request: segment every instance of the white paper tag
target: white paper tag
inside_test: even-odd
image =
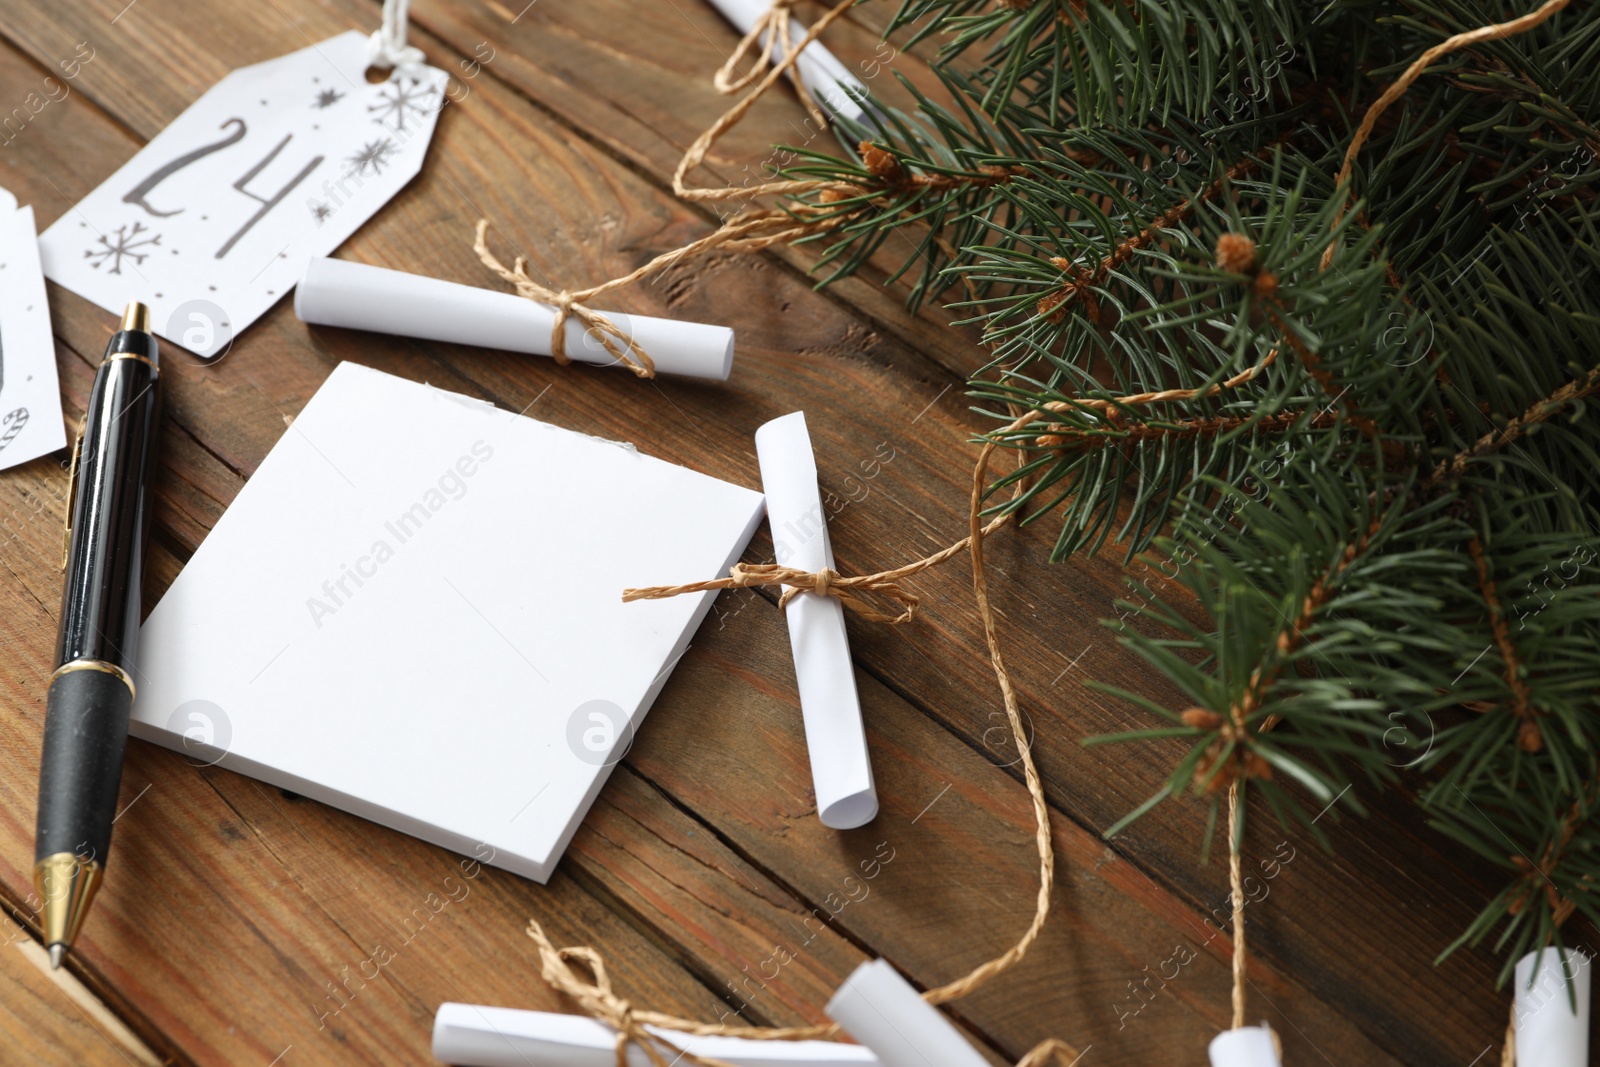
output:
[[[0,188],[0,470],[65,447],[65,439],[53,338],[32,208],[18,206],[13,195]]]
[[[366,82],[367,37],[354,30],[280,58],[234,71],[196,101],[120,169],[50,227],[40,240],[46,276],[115,314],[136,298],[151,307],[153,327],[161,336],[209,359],[224,354],[232,339],[293,288],[312,257],[328,255],[419,172],[445,97],[446,72],[427,65],[398,70],[379,85]]]

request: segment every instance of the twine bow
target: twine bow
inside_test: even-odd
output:
[[[714,75],[713,84],[720,93],[731,95],[751,85],[768,70],[776,51],[781,60],[787,58],[795,42],[791,13],[797,0],[772,0],[771,6],[764,10],[724,64]],[[814,120],[820,124],[825,122],[826,116],[796,68],[791,68],[790,73],[798,94]],[[761,50],[750,71],[742,75],[737,74],[737,68],[758,46]]]
[[[474,250],[486,266],[515,287],[521,297],[553,306],[555,313],[551,336],[551,354],[558,364],[565,366],[572,361],[566,352],[566,324],[569,317],[575,317],[584,325],[587,335],[599,341],[613,358],[641,378],[654,378],[655,363],[641,345],[624,331],[607,315],[586,306],[584,302],[609,290],[633,282],[635,275],[611,280],[594,287],[576,291],[551,289],[527,275],[525,257],[517,256],[510,270],[489,250],[486,239],[488,222],[485,218],[477,224]]]
[[[815,572],[772,564],[740,564],[731,567],[728,577],[685,584],[624,589],[623,602],[647,599],[664,599],[690,592],[777,585],[786,586],[777,604],[782,610],[800,592],[809,592],[821,596],[832,596],[867,621],[899,624],[912,621],[921,599],[897,583],[889,572],[846,577],[827,567]],[[901,605],[905,609],[897,615],[890,615],[876,610],[856,594],[856,590],[872,590]]]
[[[614,993],[603,959],[596,950],[588,946],[556,948],[544,933],[539,923],[530,919],[526,932],[538,947],[542,976],[549,985],[573,998],[589,1015],[616,1030],[616,1067],[627,1067],[627,1049],[632,1044],[643,1050],[656,1067],[667,1067],[684,1062],[707,1067],[734,1067],[725,1061],[696,1055],[680,1048],[661,1036],[646,1029],[627,1000]],[[572,960],[581,960],[594,976],[592,980],[584,978],[570,965]]]

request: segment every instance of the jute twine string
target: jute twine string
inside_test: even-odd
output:
[[[622,596],[625,602],[647,599],[660,599],[702,591],[777,585],[786,586],[778,603],[782,609],[801,591],[836,597],[867,621],[901,624],[912,620],[921,600],[898,584],[901,579],[913,576],[941,563],[969,548],[973,538],[970,534],[931,555],[894,569],[869,575],[844,577],[831,570],[812,572],[774,565],[734,565],[727,577],[683,584],[625,589]],[[895,616],[876,611],[855,595],[857,589],[878,592],[902,605],[904,610]],[[994,517],[978,531],[978,536],[986,536],[1010,520],[1009,513]],[[1016,429],[1041,416],[1033,411],[1026,419],[1019,419],[1007,429]]]
[[[654,363],[646,351],[610,317],[586,305],[596,297],[628,285],[683,260],[715,251],[752,252],[832,230],[847,221],[848,212],[796,203],[785,209],[754,206],[754,198],[770,195],[787,196],[826,191],[849,197],[861,196],[866,190],[850,183],[824,180],[771,181],[749,186],[689,188],[686,178],[701,164],[712,145],[743,118],[756,101],[794,65],[802,51],[856,1],[845,0],[827,11],[793,48],[785,48],[779,61],[766,69],[752,91],[727,110],[690,145],[673,173],[674,194],[690,202],[745,200],[753,205],[724,221],[714,233],[656,257],[627,274],[581,290],[559,289],[528,276],[525,257],[518,256],[509,269],[487,248],[487,219],[478,221],[473,248],[486,267],[514,286],[519,296],[555,307],[551,341],[552,355],[560,366],[572,362],[566,352],[565,328],[568,318],[577,318],[612,358],[643,378],[655,377]],[[762,65],[770,62],[778,31],[791,41],[788,9],[795,0],[776,0],[774,7],[741,42],[734,56],[717,76],[717,88],[728,93],[748,85],[762,72],[759,66],[741,80],[723,76],[757,44],[766,26],[774,30],[761,54]],[[795,79],[809,108],[817,107],[800,79]]]
[[[1240,779],[1236,778],[1229,784],[1227,810],[1228,815],[1229,863],[1233,931],[1232,982],[1232,1029],[1244,1028],[1246,1007],[1245,988],[1246,949],[1242,863],[1242,844],[1238,818]]]
[[[480,218],[475,231],[474,249],[483,264],[510,283],[526,298],[555,307],[551,338],[552,356],[560,365],[572,362],[565,349],[565,324],[570,315],[583,323],[588,334],[600,341],[612,358],[643,378],[655,377],[655,364],[644,348],[610,317],[585,305],[594,297],[628,285],[675,262],[717,249],[736,251],[755,251],[814,232],[834,223],[831,219],[806,224],[788,213],[756,212],[740,214],[698,241],[657,256],[631,273],[583,290],[554,289],[528,276],[526,258],[518,255],[509,269],[489,250],[487,240],[488,221]]]
[[[698,137],[685,152],[673,174],[673,189],[676,196],[692,202],[744,199],[765,195],[797,195],[809,192],[829,191],[851,195],[860,195],[864,190],[850,183],[818,179],[770,181],[753,186],[728,186],[720,188],[692,188],[687,185],[687,176],[700,166],[710,148],[721,136],[738,123],[768,89],[793,68],[804,49],[819,38],[823,31],[844,15],[857,0],[841,0],[814,23],[803,38],[785,51],[781,59],[767,70],[751,92],[732,106]],[[759,36],[759,25],[745,40]]]
[[[640,377],[649,378],[655,374],[653,358],[608,316],[585,306],[580,302],[631,282],[635,276],[612,280],[584,290],[553,290],[527,275],[525,257],[518,255],[509,270],[489,249],[487,243],[488,220],[480,218],[475,231],[474,250],[484,264],[515,287],[520,296],[554,306],[555,312],[551,334],[551,354],[557,363],[564,366],[572,362],[565,349],[567,319],[574,315],[585,327],[588,335],[599,340],[609,354]]]
[[[713,84],[723,95],[731,95],[747,87],[760,77],[771,63],[775,48],[780,56],[786,54],[793,39],[792,10],[798,0],[773,0],[713,77]],[[802,77],[797,73],[791,80],[814,121],[824,123],[826,117]],[[758,46],[760,50],[748,74],[738,75],[738,69]]]
[[[728,577],[679,585],[625,589],[623,595],[624,602],[673,597],[684,593],[779,584],[785,586],[778,606],[785,609],[793,597],[802,592],[811,592],[821,596],[833,596],[867,621],[901,624],[912,621],[920,598],[900,587],[888,571],[878,575],[844,577],[829,568],[814,572],[774,564],[752,565],[740,563],[731,568]],[[895,616],[879,612],[855,595],[857,589],[876,591],[902,605],[903,610]]]
[[[1342,187],[1349,180],[1355,159],[1383,112],[1404,94],[1426,69],[1441,57],[1478,43],[1512,37],[1539,26],[1568,5],[1571,0],[1549,0],[1528,14],[1506,22],[1487,25],[1454,35],[1423,52],[1396,81],[1392,83],[1368,109],[1347,150],[1335,181],[1335,189]],[[1330,242],[1321,259],[1321,269],[1325,270],[1331,265],[1336,247],[1336,242]],[[1350,197],[1349,193],[1333,219],[1332,228],[1336,232],[1343,219]]]

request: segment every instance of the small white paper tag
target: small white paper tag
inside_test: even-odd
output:
[[[0,469],[5,469],[64,447],[66,443],[60,400],[54,345],[32,207],[19,207],[13,195],[0,188]]]
[[[447,74],[429,65],[398,69],[378,85],[366,82],[367,37],[351,31],[288,55],[232,72],[196,101],[120,169],[50,227],[40,240],[46,276],[115,314],[134,298],[149,305],[156,333],[208,359],[224,354],[234,337],[295,286],[311,258],[331,253],[419,172],[445,97]]]

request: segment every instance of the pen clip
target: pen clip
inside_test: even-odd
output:
[[[76,501],[76,490],[81,450],[86,430],[88,416],[87,411],[81,421],[74,440],[69,470],[69,478],[63,527],[63,542],[60,569],[65,571],[68,565],[72,532],[72,522]]]

